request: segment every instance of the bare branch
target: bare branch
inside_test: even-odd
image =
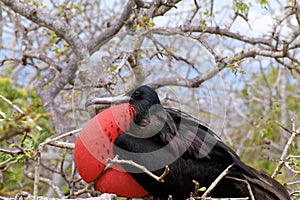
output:
[[[68,199],[71,200],[117,200],[117,199],[116,195],[113,194],[109,194],[105,193],[98,197],[86,198],[82,198]],[[28,200],[32,200],[35,198],[30,194],[29,193],[22,191],[24,192],[21,192],[14,197],[10,198],[8,197],[4,197],[0,196],[1,199],[4,200],[10,200],[21,199]],[[40,200],[61,200],[61,198],[52,198],[41,196],[39,196],[35,199]]]
[[[230,165],[219,175],[207,189],[203,194],[201,197],[207,197],[210,193],[217,185],[221,180],[222,179],[230,172],[230,168],[235,164],[232,164]]]
[[[74,30],[63,20],[52,16],[45,12],[41,12],[37,7],[31,6],[28,4],[24,4],[18,1],[14,0],[1,0],[5,5],[9,7],[17,13],[18,13],[29,19],[34,22],[42,26],[44,26],[53,31],[59,36],[69,43],[78,60],[80,70],[85,70],[90,63],[89,58],[89,53],[86,47],[80,38]]]
[[[37,160],[35,164],[34,175],[34,188],[33,199],[36,200],[37,200],[38,196],[38,185],[40,181],[40,170],[41,160],[41,156],[44,146],[50,143],[56,142],[58,140],[64,138],[68,136],[70,136],[80,131],[82,129],[78,129],[62,134],[58,135],[58,136],[51,139],[52,138],[47,138],[44,142],[40,143],[36,154]]]
[[[193,33],[197,32],[213,34],[219,35],[245,42],[253,45],[260,44],[265,45],[271,47],[271,41],[270,39],[258,38],[253,38],[237,33],[232,32],[229,30],[224,28],[216,27],[207,27],[203,30],[204,29],[200,26],[181,26],[183,27],[175,28],[171,28],[165,27],[155,28],[153,29],[153,33],[167,35],[174,34],[185,35],[188,33]]]
[[[300,126],[296,131],[295,124],[295,119],[292,119],[292,134],[287,142],[281,155],[280,160],[278,164],[271,177],[274,178],[279,174],[281,169],[285,164],[285,163],[289,157],[287,156],[288,152],[288,150],[290,147],[296,136],[300,134]]]
[[[250,197],[251,200],[255,200],[251,187],[247,180],[245,180],[233,177],[226,177],[226,178],[241,182],[245,183],[247,186],[247,187]]]
[[[44,177],[39,177],[39,180],[44,183],[45,183],[50,186],[52,187],[55,192],[60,198],[64,197],[64,194],[63,193],[58,186],[54,184],[52,180]],[[26,175],[32,179],[34,178],[34,176],[32,172],[25,171],[25,175]]]
[[[293,167],[293,165],[296,165],[292,162],[287,162],[291,159],[300,159],[300,156],[294,155],[289,155],[288,157],[287,155],[286,162],[284,163],[287,168],[293,173],[296,174],[300,174],[300,170],[295,170]]]
[[[113,159],[108,158],[107,161],[110,164],[125,164],[130,165],[137,168],[138,169],[142,170],[142,171],[150,176],[159,182],[164,182],[163,178],[164,179],[166,177],[170,170],[168,166],[165,166],[165,169],[162,175],[161,176],[157,176],[151,172],[144,166],[140,165],[136,163],[131,160],[120,160],[119,161],[118,156],[117,156]]]

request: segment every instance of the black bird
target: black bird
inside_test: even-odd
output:
[[[148,86],[141,86],[123,96],[110,98],[96,98],[89,101],[86,106],[94,104],[118,104],[128,102],[132,105],[135,110],[133,121],[125,134],[119,135],[115,141],[114,154],[120,155],[120,159],[131,160],[139,164],[144,166],[153,173],[159,176],[164,172],[166,164],[169,166],[170,170],[163,182],[158,182],[147,174],[130,165],[123,164],[124,169],[145,189],[157,199],[167,199],[170,194],[174,200],[187,199],[195,189],[194,180],[198,182],[200,186],[208,188],[211,184],[229,165],[233,164],[226,176],[222,178],[215,188],[211,191],[210,196],[217,198],[228,198],[253,197],[257,200],[286,200],[290,199],[288,192],[281,184],[267,174],[259,171],[247,165],[241,161],[239,157],[230,147],[226,146],[208,126],[182,111],[163,107],[160,103],[157,93],[153,89]],[[201,196],[203,192],[197,193]]]

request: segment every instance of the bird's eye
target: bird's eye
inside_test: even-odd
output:
[[[136,90],[133,94],[134,97],[139,97],[141,94],[141,92]]]

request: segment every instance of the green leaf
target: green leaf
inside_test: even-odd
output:
[[[257,1],[261,6],[263,8],[266,10],[268,10],[267,6],[268,4],[268,0],[257,0]]]
[[[72,7],[79,11],[81,13],[83,13],[83,9],[82,9],[81,5],[77,4],[72,4]]]
[[[62,158],[65,158],[67,154],[67,152],[63,151],[61,154]]]
[[[249,8],[247,4],[242,2],[236,2],[235,5],[236,9],[243,15],[246,17],[248,14],[248,12]]]
[[[68,194],[69,192],[69,187],[67,186],[62,186],[61,189],[64,194]]]
[[[10,171],[5,171],[4,173],[10,180],[14,180],[16,178],[16,174]]]
[[[32,132],[33,146],[36,149],[40,143],[44,142],[46,139],[52,135],[52,133],[46,130],[42,130],[40,131],[36,131]]]
[[[206,8],[206,9],[203,14],[207,17],[211,16],[211,15],[210,11]]]
[[[24,144],[26,148],[31,149],[33,146],[33,141],[30,139],[26,138],[23,142],[23,144]]]
[[[10,179],[6,181],[5,180],[4,188],[9,191],[11,191],[17,189],[19,186],[15,180]]]

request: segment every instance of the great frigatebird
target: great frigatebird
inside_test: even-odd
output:
[[[232,198],[247,197],[251,198],[251,192],[256,200],[286,200],[290,199],[288,192],[281,184],[267,174],[251,167],[242,162],[239,157],[231,148],[224,144],[218,136],[205,124],[187,114],[175,109],[164,108],[161,104],[157,94],[153,89],[147,86],[141,86],[125,95],[112,98],[95,98],[90,100],[85,104],[88,106],[95,104],[115,104],[125,105],[123,109],[128,109],[129,114],[133,120],[128,124],[123,126],[115,136],[110,140],[113,144],[113,151],[114,155],[119,155],[121,159],[130,160],[144,166],[156,175],[163,174],[166,164],[171,169],[162,183],[155,180],[147,174],[140,170],[130,165],[124,164],[122,166],[134,179],[143,188],[158,199],[167,199],[169,195],[172,195],[173,199],[178,200],[186,199],[194,190],[195,186],[192,180],[196,180],[201,187],[209,187],[214,180],[230,165],[233,164],[228,173],[217,185],[209,195],[213,197]],[[121,119],[125,114],[121,114]],[[203,192],[199,192],[200,197]],[[119,120],[116,124],[120,124]]]

